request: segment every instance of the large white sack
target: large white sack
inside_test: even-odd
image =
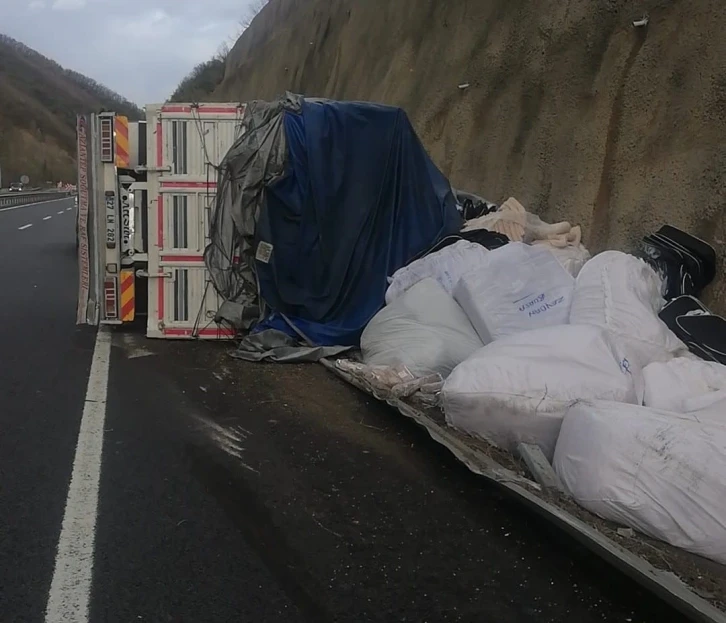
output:
[[[579,504],[603,518],[631,527],[650,536],[722,563],[726,563],[726,426],[712,422],[699,422],[696,416],[675,414],[645,407],[604,402],[575,404],[565,416],[554,457],[554,468],[567,490]]]
[[[666,362],[654,362],[643,368],[644,394],[643,404],[648,407],[681,413],[713,407],[714,402],[719,402],[724,393],[717,396],[710,395],[726,389],[726,366],[715,362],[709,362],[688,357],[678,357]],[[726,410],[722,418],[726,423]]]
[[[617,251],[606,251],[595,256],[584,265],[576,279],[569,319],[570,324],[590,324],[607,329],[612,337],[628,347],[631,356],[641,368],[655,361],[666,361],[679,354],[687,351],[686,347],[657,316],[664,303],[661,293],[661,279],[651,266],[634,256]]]
[[[489,251],[481,245],[464,240],[455,243],[415,261],[395,272],[391,278],[390,283],[385,296],[386,304],[390,304],[415,284],[426,278],[434,278],[449,294],[463,274],[481,265]]]
[[[461,362],[483,345],[465,314],[451,296],[433,279],[424,279],[413,286],[390,305],[385,307],[369,322],[361,337],[361,348],[364,361],[368,364],[389,366],[404,365],[417,377],[438,373],[444,378]]]
[[[547,248],[519,243],[511,243],[490,252],[478,269],[465,273],[453,291],[454,298],[464,310],[484,344],[496,339],[524,331],[550,326],[567,324],[575,279],[560,264]]]
[[[697,396],[689,397],[683,401],[683,413],[695,416],[701,421],[706,420],[711,420],[722,424],[726,424],[726,389],[722,389]]]
[[[502,338],[482,348],[455,369],[445,382],[442,392],[444,410],[449,425],[482,438],[497,446],[513,451],[518,442],[536,443],[551,460],[563,416],[576,400],[599,398],[632,403],[638,402],[632,371],[609,342],[606,333],[597,327],[564,325],[526,332]]]

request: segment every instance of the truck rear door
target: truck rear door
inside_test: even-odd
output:
[[[234,334],[229,328],[218,326],[214,318],[221,302],[208,277],[203,258],[204,249],[209,241],[208,236],[216,190],[217,167],[242,130],[243,104],[170,104],[147,106],[147,123],[149,158],[148,185],[149,242],[148,247],[149,301],[147,336],[159,338],[187,338],[226,339]]]

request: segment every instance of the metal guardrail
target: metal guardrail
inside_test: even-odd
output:
[[[49,190],[47,191],[21,192],[3,192],[0,196],[0,209],[18,206],[57,199],[61,199],[72,196],[73,193],[67,191]]]

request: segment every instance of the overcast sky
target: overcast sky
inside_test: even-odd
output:
[[[250,5],[256,4],[255,0],[0,0],[0,31],[20,41],[64,66],[91,77],[140,105],[164,101],[173,91],[178,83],[195,65],[212,57],[223,42],[240,32],[239,22],[248,15]]]

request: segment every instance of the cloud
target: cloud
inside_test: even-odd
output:
[[[55,0],[52,6],[52,10],[76,10],[84,8],[86,5],[86,0]]]
[[[118,34],[134,40],[148,41],[155,45],[155,39],[164,39],[170,36],[173,28],[172,20],[168,14],[162,9],[154,9],[137,16],[130,16],[128,20],[123,22],[117,22],[112,24],[112,30]]]
[[[32,0],[28,6],[28,10],[32,11],[33,12],[40,11],[46,8],[46,3],[42,0]]]

